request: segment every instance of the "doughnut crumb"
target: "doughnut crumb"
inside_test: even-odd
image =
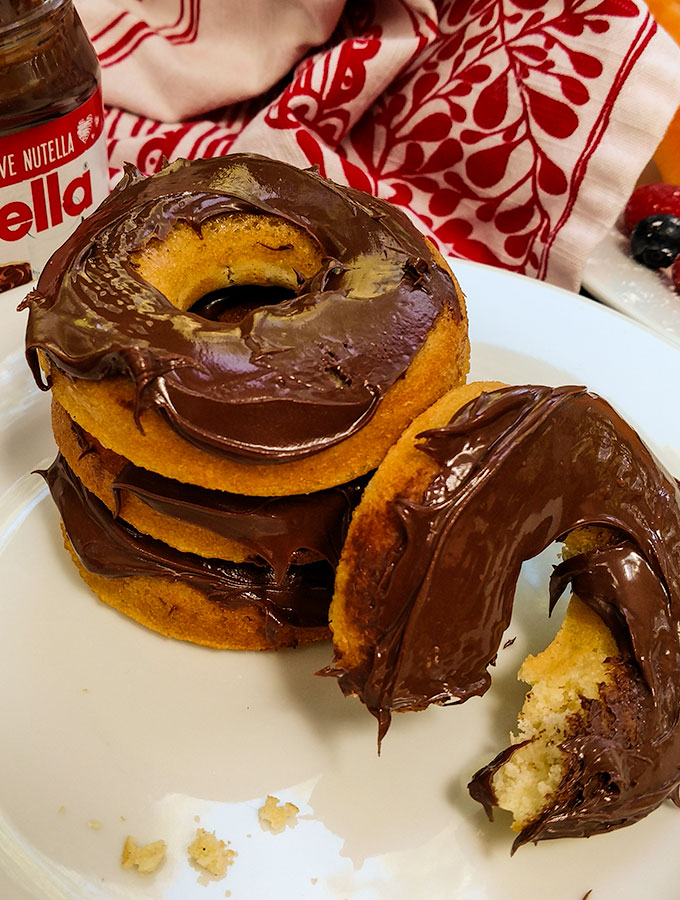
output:
[[[215,832],[209,832],[202,828],[198,828],[196,837],[188,847],[188,853],[194,863],[214,876],[223,877],[226,873],[228,867],[234,862],[237,852],[228,848],[224,841],[216,837]]]
[[[297,816],[300,808],[289,802],[282,803],[276,796],[268,795],[265,802],[258,810],[258,819],[263,830],[267,830],[273,833],[278,833],[283,831],[287,826],[294,827],[297,823]]]
[[[125,840],[121,858],[121,868],[126,869],[136,868],[140,874],[150,874],[156,871],[164,860],[166,852],[166,844],[164,840],[159,840],[140,846],[133,837],[128,835]]]

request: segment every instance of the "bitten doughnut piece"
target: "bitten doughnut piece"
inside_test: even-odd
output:
[[[680,488],[633,431],[604,400],[580,387],[517,386],[482,391],[433,427],[428,412],[387,456],[355,513],[343,551],[331,613],[336,658],[326,673],[337,676],[344,692],[359,695],[379,721],[379,740],[384,737],[393,711],[422,709],[431,703],[462,702],[489,689],[489,671],[510,618],[521,563],[573,530],[589,524],[613,530],[613,541],[583,547],[557,566],[550,583],[550,609],[569,585],[586,609],[574,604],[556,643],[546,654],[526,664],[524,673],[535,685],[522,718],[523,738],[475,776],[470,789],[488,807],[500,800],[514,809],[521,832],[517,842],[593,834],[637,821],[669,797],[677,800],[680,777]],[[434,465],[428,480],[405,464],[400,474],[393,461],[420,452]],[[367,540],[370,529],[387,523],[388,533],[374,551]],[[461,396],[459,388],[435,406]],[[380,484],[386,492],[374,503]]]
[[[518,678],[531,686],[519,715],[517,735],[511,735],[515,752],[494,772],[490,769],[480,770],[471,788],[474,796],[489,808],[494,806],[514,812],[513,831],[522,832],[547,808],[564,778],[566,756],[560,745],[586,726],[586,711],[591,701],[596,700],[605,684],[612,683],[621,661],[620,651],[611,632],[599,615],[573,595],[563,621],[552,643],[541,654],[527,656],[518,673]],[[607,529],[584,527],[576,530],[567,536],[563,553],[566,557],[616,543],[616,534]]]
[[[465,380],[470,356],[464,295],[445,261],[403,213],[381,199],[328,182],[316,173],[255,155],[236,154],[221,158],[174,162],[147,179],[130,166],[112,193],[51,259],[22,307],[28,308],[27,357],[39,387],[50,389],[71,418],[103,444],[137,465],[173,479],[213,489],[260,496],[303,494],[348,482],[372,470],[411,420],[451,387]]]
[[[484,805],[488,812],[495,806],[513,812],[513,830],[524,834],[516,847],[530,839],[534,823],[551,808],[567,774],[568,756],[562,746],[588,734],[588,710],[594,702],[601,702],[606,686],[614,687],[617,669],[622,665],[618,649],[611,633],[598,615],[573,596],[559,631],[547,649],[536,656],[527,657],[517,676],[532,686],[519,716],[517,734],[512,736],[512,750],[503,751],[503,758],[477,772],[470,786],[471,795]]]
[[[674,685],[657,683],[652,691],[641,670],[646,651],[638,644],[641,660],[635,663],[625,631],[613,631],[595,610],[602,601],[609,603],[615,594],[626,595],[641,610],[643,603],[632,595],[631,581],[638,581],[637,590],[658,595],[658,586],[641,575],[630,577],[638,563],[634,550],[626,545],[625,536],[608,528],[578,528],[566,538],[563,554],[567,562],[554,573],[553,597],[573,578],[587,602],[573,594],[558,634],[543,652],[526,658],[517,675],[531,686],[519,715],[517,735],[511,735],[512,744],[473,776],[469,787],[472,796],[483,804],[491,819],[494,806],[513,812],[512,829],[518,833],[512,852],[527,842],[564,836],[586,836],[637,821],[667,797],[678,801],[678,764],[680,741],[678,734],[662,732],[670,724],[668,703],[673,701]],[[659,676],[661,656],[672,663],[674,657],[662,632],[659,646],[650,647]],[[594,578],[584,570],[589,563],[599,574]],[[667,695],[657,704],[659,688]],[[616,603],[625,609],[622,597]],[[625,614],[632,621],[631,608]],[[648,668],[651,681],[655,674]]]

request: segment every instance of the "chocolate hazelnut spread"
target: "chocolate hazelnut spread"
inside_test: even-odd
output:
[[[283,497],[254,497],[211,490],[175,481],[127,463],[114,481],[114,491],[133,493],[154,509],[164,514],[202,527],[247,546],[255,556],[271,566],[278,580],[282,580],[288,567],[295,562],[300,562],[303,555],[324,559],[336,568],[352,510],[358,502],[367,478],[307,495],[295,495]]]
[[[104,505],[84,488],[62,457],[58,456],[50,468],[43,473],[60,514],[69,540],[82,564],[91,572],[113,578],[131,577],[148,575],[188,586],[203,593],[212,602],[234,608],[252,607],[264,614],[269,637],[275,643],[278,630],[284,627],[315,628],[327,626],[329,605],[333,586],[334,570],[326,561],[291,567],[280,581],[269,566],[209,559],[178,551],[161,542],[140,533],[119,519],[115,519]]]
[[[103,131],[103,114],[97,58],[71,0],[0,0],[0,290],[9,289],[36,277],[51,254],[107,193],[107,165]]]
[[[438,464],[439,471],[418,500],[396,500],[403,526],[401,541],[387,558],[373,608],[379,635],[372,656],[354,670],[329,669],[346,693],[358,694],[379,722],[379,739],[385,736],[393,710],[421,709],[432,703],[462,702],[489,689],[491,665],[510,619],[521,564],[579,525],[596,524],[616,528],[623,536],[617,546],[576,556],[557,567],[552,579],[550,604],[554,603],[567,585],[606,622],[618,644],[626,674],[588,706],[586,727],[564,743],[570,766],[556,802],[518,841],[570,835],[587,835],[638,820],[669,796],[677,799],[680,765],[680,488],[633,431],[604,400],[580,387],[509,387],[482,395],[459,410],[448,425],[422,433],[419,448]],[[489,807],[494,803],[489,779],[515,748],[510,748],[474,779],[472,793]]]
[[[577,596],[601,614],[617,639],[622,658],[611,683],[601,685],[597,699],[582,699],[583,716],[560,746],[565,756],[564,774],[556,792],[542,812],[522,830],[513,843],[513,851],[525,843],[554,838],[587,836],[637,822],[668,798],[678,804],[680,785],[680,702],[677,609],[671,610],[666,588],[637,547],[627,540],[619,545],[574,557],[557,567],[551,580],[551,606],[569,582]],[[493,775],[521,745],[511,745],[475,774],[469,786],[471,796],[483,805],[491,819],[496,800],[493,788]]]
[[[177,481],[138,467],[104,447],[76,423],[71,421],[71,430],[80,449],[80,457],[95,454],[112,479],[112,490],[116,500],[115,516],[119,514],[124,494],[133,494],[154,510],[183,522],[190,523],[246,546],[252,551],[254,562],[265,562],[273,568],[276,581],[283,581],[289,565],[323,559],[336,569],[352,512],[359,501],[370,474],[349,483],[309,494],[278,497],[256,497],[213,490]]]
[[[274,463],[303,458],[338,443],[359,430],[373,416],[385,392],[403,376],[441,315],[463,321],[451,276],[438,263],[430,247],[403,213],[381,200],[352,189],[335,186],[315,173],[257,156],[234,154],[223,158],[175,162],[148,179],[130,167],[110,196],[61,248],[43,272],[36,290],[28,298],[27,356],[39,386],[45,387],[36,354],[40,349],[57,369],[73,378],[98,380],[122,374],[136,385],[136,418],[146,409],[156,408],[183,438],[209,452],[243,462]],[[274,216],[304,229],[325,254],[320,271],[300,285],[296,297],[252,311],[237,323],[212,321],[179,309],[135,272],[129,257],[154,239],[163,239],[178,222],[188,223],[198,234],[206,220],[246,213]]]

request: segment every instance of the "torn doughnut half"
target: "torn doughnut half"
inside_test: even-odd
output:
[[[535,683],[523,714],[518,741],[473,778],[472,793],[489,809],[497,803],[514,809],[519,834],[516,844],[553,837],[589,835],[638,821],[668,797],[677,798],[680,769],[680,492],[676,480],[662,467],[634,431],[606,401],[582,387],[504,386],[480,383],[452,390],[417,419],[380,465],[354,513],[337,572],[330,614],[335,659],[324,673],[337,677],[344,693],[358,695],[379,722],[379,742],[385,737],[393,713],[464,701],[485,693],[491,681],[489,670],[509,622],[521,565],[554,542],[587,525],[609,530],[607,540],[589,538],[556,568],[551,580],[551,607],[569,584],[577,597],[551,650],[525,663],[522,676]]]
[[[513,844],[513,852],[525,843],[565,836],[587,836],[638,821],[668,797],[678,804],[678,770],[680,739],[671,720],[674,684],[658,685],[651,691],[622,634],[618,641],[595,609],[599,601],[609,602],[627,575],[626,570],[644,564],[620,533],[591,527],[574,530],[566,539],[563,554],[566,562],[557,568],[550,587],[554,596],[572,576],[586,601],[573,593],[563,622],[555,638],[543,652],[526,657],[517,676],[530,685],[511,744],[475,774],[469,785],[471,796],[482,804],[491,820],[494,806],[513,813],[512,829],[519,833]],[[666,655],[663,638],[658,646],[649,648],[664,669],[659,653]],[[655,593],[655,586],[642,575],[638,587]],[[657,690],[672,695],[662,699]]]

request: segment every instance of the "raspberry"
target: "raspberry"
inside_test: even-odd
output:
[[[630,241],[632,255],[634,259],[651,269],[658,269],[670,266],[674,261],[680,251],[680,219],[671,215],[650,215],[639,221],[633,230]]]
[[[651,215],[662,214],[669,214],[680,218],[680,186],[663,183],[657,183],[638,187],[631,196],[624,211],[624,225],[628,235],[640,220]]]

